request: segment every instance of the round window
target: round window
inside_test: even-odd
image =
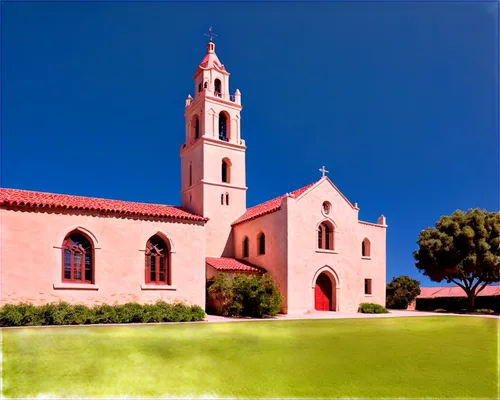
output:
[[[330,212],[331,208],[331,204],[327,201],[325,201],[322,206],[322,210],[325,215],[328,215]]]

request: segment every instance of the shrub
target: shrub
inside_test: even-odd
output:
[[[116,306],[112,306],[107,304],[100,304],[102,305],[97,305],[92,308],[92,314],[93,319],[92,323],[97,324],[118,323],[120,322],[119,315],[118,311]]]
[[[204,319],[205,317],[205,312],[201,307],[197,305],[193,305],[192,307],[191,305],[191,315],[192,321],[200,321]]]
[[[227,316],[238,316],[242,314],[243,308],[243,302],[242,293],[236,290],[233,280],[235,278],[230,278],[227,274],[219,273],[207,282],[207,309],[218,315]]]
[[[36,322],[43,320],[43,312],[34,312],[32,304],[27,303],[20,303],[16,305],[11,304],[7,304],[0,309],[0,326],[15,326],[36,325]]]
[[[158,322],[199,321],[204,319],[206,313],[200,306],[188,306],[180,303],[173,305],[159,300],[156,304],[148,305],[142,305],[138,303],[129,303],[121,305],[109,305],[105,304],[89,307],[81,304],[71,305],[65,302],[53,303],[37,306],[29,303],[7,304],[0,308],[0,326],[23,326],[46,325],[74,325],[142,322]]]
[[[143,308],[141,304],[135,303],[127,303],[116,307],[119,315],[120,315],[120,319],[122,323],[137,323],[141,322],[141,316],[143,313]]]
[[[261,318],[265,315],[276,315],[280,311],[282,304],[282,298],[272,278],[268,275],[264,275],[262,276],[257,276],[247,277],[247,279],[239,279],[235,278],[235,287],[241,292],[243,300],[243,314],[248,316]]]
[[[486,314],[494,314],[495,312],[494,310],[490,309],[477,309],[476,311],[477,313]]]
[[[378,304],[372,303],[361,303],[359,306],[358,312],[363,313],[379,314],[384,313],[388,313],[388,310],[383,306]]]
[[[248,316],[261,318],[265,315],[273,316],[280,312],[283,302],[283,298],[273,280],[269,275],[256,276],[241,274],[235,274],[232,278],[223,273],[219,273],[207,283],[207,309],[218,315],[229,316]]]

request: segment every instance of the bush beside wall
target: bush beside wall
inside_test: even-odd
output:
[[[267,275],[258,276],[241,274],[236,274],[231,277],[224,273],[218,273],[215,277],[207,281],[207,312],[224,316],[248,316],[261,318],[266,315],[271,316],[278,314],[281,309],[283,302],[283,298],[271,276]]]
[[[383,306],[378,304],[372,303],[361,303],[359,306],[358,312],[363,313],[371,313],[373,314],[388,313],[388,310]]]
[[[436,298],[416,298],[416,310],[423,311],[433,311],[437,309],[444,309],[450,312],[458,312],[467,309],[467,299],[464,297],[440,297]],[[475,309],[491,309],[498,313],[500,312],[500,296],[477,296],[475,300]]]
[[[178,322],[201,321],[205,316],[204,310],[198,306],[190,306],[180,303],[172,304],[157,300],[156,304],[149,304],[129,303],[121,305],[110,305],[104,304],[91,307],[79,304],[73,305],[65,302],[53,303],[37,306],[29,303],[7,304],[0,308],[0,326],[26,326],[49,325],[71,325],[94,324],[162,322]]]

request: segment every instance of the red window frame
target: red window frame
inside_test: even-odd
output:
[[[85,235],[80,232],[72,232],[67,236],[63,242],[61,254],[62,258],[61,280],[65,283],[94,284],[94,247],[91,240]]]
[[[146,284],[159,285],[171,285],[170,256],[170,252],[167,243],[160,236],[156,235],[149,239],[146,245],[145,258],[145,280]]]

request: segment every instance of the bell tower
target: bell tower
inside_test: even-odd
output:
[[[246,211],[245,144],[240,132],[241,93],[237,89],[233,95],[229,94],[229,74],[215,53],[214,35],[210,27],[208,35],[210,39],[206,47],[206,54],[193,75],[194,85],[194,99],[190,94],[186,99],[184,116],[186,124],[185,143],[181,145],[180,155],[181,161],[181,199],[182,209],[210,218],[205,226],[206,234],[206,255],[212,257],[234,257],[233,241],[231,235],[231,224]]]

